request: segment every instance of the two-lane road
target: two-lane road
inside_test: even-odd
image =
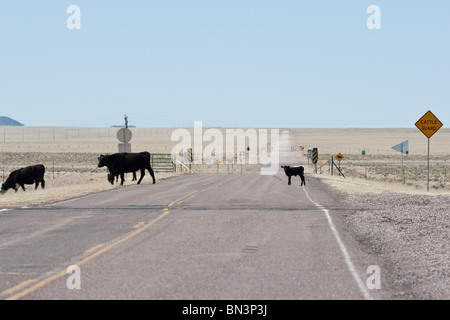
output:
[[[340,207],[337,193],[317,180],[307,176],[307,188],[300,187],[300,179],[294,179],[291,186],[287,186],[287,177],[281,172],[273,176],[253,174],[210,175],[206,174],[185,175],[161,181],[156,184],[133,185],[41,207],[17,209],[0,212],[0,291],[2,299],[364,299],[377,298],[379,293],[370,291],[365,287],[367,265],[374,263],[366,258],[340,228],[338,214],[348,209]],[[71,265],[79,265],[81,289],[69,289],[67,268]]]

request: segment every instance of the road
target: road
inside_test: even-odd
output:
[[[70,200],[38,207],[0,211],[0,298],[5,299],[210,299],[379,299],[380,292],[366,289],[367,267],[373,263],[346,232],[339,215],[350,209],[339,206],[339,193],[312,177],[306,176],[307,188],[300,187],[300,179],[294,176],[289,187],[283,171],[276,175],[244,174],[188,174],[160,181],[155,184],[131,185]],[[80,266],[78,271],[67,273],[67,268],[72,265]],[[80,284],[80,289],[68,289],[68,282]]]

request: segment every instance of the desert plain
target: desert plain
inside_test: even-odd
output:
[[[442,128],[430,139],[430,170],[429,191],[427,191],[427,139],[417,128],[343,129],[306,129],[279,128],[279,132],[289,133],[289,150],[298,159],[298,163],[305,166],[307,174],[313,175],[344,191],[351,192],[358,191],[372,192],[395,191],[417,194],[450,194],[450,187],[448,182],[450,149],[450,129]],[[97,157],[102,154],[118,152],[117,128],[61,127],[0,127],[0,176],[3,182],[12,170],[32,164],[41,163],[46,166],[46,176],[47,190],[43,192],[39,190],[24,194],[21,190],[16,193],[10,191],[0,198],[0,206],[32,205],[48,201],[55,201],[116,187],[106,182],[106,169],[96,169]],[[133,152],[148,151],[153,154],[170,154],[179,141],[172,137],[173,132],[179,128],[130,128],[132,135],[130,143]],[[217,174],[243,173],[259,170],[259,166],[246,163],[238,165],[236,152],[234,164],[225,160],[217,164],[192,164],[191,168],[195,172],[208,172]],[[157,173],[157,178],[164,179],[170,176],[189,172],[183,165],[175,161],[175,172]],[[409,141],[409,153],[403,156],[403,175],[402,170],[401,154],[391,148],[404,141]],[[311,148],[318,148],[317,172],[307,154]],[[331,176],[331,158],[342,170],[343,176],[335,168]],[[340,163],[334,158],[339,152],[344,158]],[[211,142],[203,141],[203,149]],[[218,128],[225,136],[225,128]],[[131,176],[125,183],[132,183]],[[28,186],[28,190],[33,190],[34,186]],[[192,132],[194,128],[185,128]]]

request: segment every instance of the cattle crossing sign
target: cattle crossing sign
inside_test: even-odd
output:
[[[430,111],[428,111],[415,123],[416,127],[429,139],[443,126],[442,122]]]
[[[336,160],[338,160],[340,163],[344,158],[344,156],[340,153],[335,156]]]
[[[427,191],[429,191],[429,183],[430,161],[430,139],[443,125],[441,121],[429,110],[415,123],[416,127],[428,138],[428,149],[427,172]]]

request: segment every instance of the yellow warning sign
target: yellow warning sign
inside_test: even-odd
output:
[[[318,160],[318,150],[317,148],[313,148],[312,153],[312,162],[315,164],[317,164]]]
[[[344,156],[340,153],[335,156],[335,157],[339,162],[343,160],[344,158]]]
[[[419,119],[415,124],[418,129],[428,138],[431,138],[443,125],[441,121],[430,111],[429,111]]]

